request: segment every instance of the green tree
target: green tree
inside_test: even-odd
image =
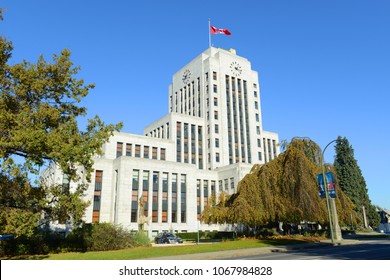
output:
[[[88,203],[82,199],[86,188],[86,184],[80,184],[73,191],[64,190],[61,185],[51,185],[46,182],[40,182],[36,179],[42,167],[54,164],[60,167],[70,180],[77,181],[81,178],[85,183],[90,180],[93,169],[93,156],[102,153],[101,147],[115,131],[120,129],[123,124],[111,125],[105,125],[98,116],[89,119],[85,129],[81,130],[77,121],[82,117],[86,117],[87,109],[79,104],[94,86],[93,84],[85,85],[83,80],[77,78],[80,68],[74,66],[70,59],[70,51],[64,49],[60,55],[53,55],[53,62],[48,62],[41,56],[35,64],[25,61],[13,65],[9,64],[13,49],[12,43],[0,36],[0,223],[0,231],[22,235],[31,235],[33,228],[38,225],[38,220],[42,214],[49,220],[57,220],[61,222],[71,220],[75,223],[79,223]],[[83,176],[78,171],[79,167],[83,167]],[[0,9],[0,19],[3,13]]]
[[[355,211],[361,214],[358,214],[363,222],[362,211],[363,205],[365,208],[369,223],[372,227],[376,227],[379,223],[380,219],[375,207],[372,204],[369,198],[367,186],[361,170],[354,156],[354,151],[347,138],[338,137],[335,148],[336,154],[334,165],[338,180],[338,183],[341,189],[345,192],[355,205]]]
[[[250,173],[245,176],[239,183],[238,192],[229,198],[209,206],[203,213],[203,221],[207,223],[220,221],[243,224],[253,227],[265,225],[271,222],[288,222],[297,223],[301,221],[314,221],[322,223],[327,222],[328,217],[325,200],[319,198],[317,184],[316,174],[321,173],[320,158],[322,149],[312,140],[295,138],[286,146],[286,150],[275,159],[263,165],[254,165]],[[349,198],[340,190],[336,201],[339,211],[340,222],[350,223],[350,214],[353,209],[353,205]],[[223,210],[212,210],[216,207]]]

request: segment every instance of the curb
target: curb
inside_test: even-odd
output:
[[[327,241],[311,243],[301,244],[284,245],[278,246],[273,246],[258,248],[253,248],[234,250],[221,251],[205,253],[200,253],[183,255],[167,256],[165,257],[149,258],[145,260],[221,260],[231,258],[247,256],[259,254],[263,254],[275,252],[284,252],[296,250],[310,249],[315,248],[329,246],[333,246],[350,245],[359,243],[359,241],[353,240],[343,240],[336,243],[332,243],[327,240]]]

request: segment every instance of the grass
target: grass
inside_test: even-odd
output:
[[[228,250],[233,250],[251,248],[256,248],[280,245],[301,243],[308,241],[293,239],[265,240],[243,239],[245,240],[230,241],[207,244],[203,244],[183,246],[146,247],[140,247],[123,250],[99,252],[72,253],[50,254],[42,259],[55,260],[129,260],[151,258],[167,256],[212,252]]]

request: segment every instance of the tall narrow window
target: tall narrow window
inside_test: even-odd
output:
[[[122,156],[123,148],[123,143],[121,142],[117,142],[117,146],[116,155],[117,158],[121,156]]]
[[[152,206],[152,222],[158,222],[158,206],[159,202],[158,198],[159,188],[159,172],[153,172],[153,187]]]
[[[99,222],[100,218],[101,197],[102,183],[103,175],[103,171],[101,170],[96,170],[95,173],[95,183],[94,196],[93,209],[92,222]]]
[[[138,199],[139,179],[139,170],[133,170],[132,179],[132,188],[131,207],[131,222],[133,223],[137,223]]]
[[[178,186],[177,184],[178,174],[172,174],[172,192],[171,207],[172,205],[171,214],[171,219],[172,223],[176,223],[177,221],[177,198]]]
[[[203,169],[203,143],[202,130],[202,126],[198,126],[198,159],[199,169]]]
[[[168,210],[168,173],[165,173],[165,171],[162,175],[162,222],[164,223],[168,222],[167,216]]]
[[[208,180],[204,180],[203,185],[204,183],[203,190],[203,195],[204,203],[204,207],[207,207],[209,202],[209,194],[208,187],[209,183]]]
[[[70,185],[69,175],[66,173],[63,174],[62,188],[62,192],[65,193],[69,193]]]
[[[149,171],[143,171],[143,185],[142,189],[143,191],[142,193],[144,205],[144,214],[147,218],[148,214],[148,204],[149,186]]]
[[[186,181],[186,176],[187,175],[183,174],[181,176],[181,213],[181,222],[184,223],[186,222],[186,213],[187,215],[186,206],[187,205],[186,198],[186,188],[187,190]]]
[[[186,123],[184,123],[184,162],[187,163],[189,162],[189,125]]]
[[[182,143],[181,128],[181,122],[177,122],[176,125],[176,136],[177,134],[176,141],[176,148],[177,152],[176,159],[177,162],[181,162],[182,158],[181,157],[181,147]]]

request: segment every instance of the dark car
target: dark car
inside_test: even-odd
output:
[[[174,244],[183,243],[183,240],[179,237],[172,233],[168,233],[164,232],[159,234],[155,237],[155,243],[158,244]]]

